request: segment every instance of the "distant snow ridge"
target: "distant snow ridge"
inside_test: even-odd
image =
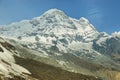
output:
[[[112,33],[112,36],[115,37],[119,37],[120,39],[120,31],[118,32],[116,32]]]

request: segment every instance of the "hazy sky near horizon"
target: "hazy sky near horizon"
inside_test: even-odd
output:
[[[61,10],[65,12],[68,16],[79,19],[80,17],[84,17],[88,19],[95,27],[98,31],[104,31],[110,33],[117,31],[120,31],[120,0],[0,0],[0,24],[8,24],[10,23],[19,21],[25,19],[32,19],[34,17],[40,16],[42,14],[46,11],[52,8],[56,8]]]

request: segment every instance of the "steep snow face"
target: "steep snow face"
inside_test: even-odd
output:
[[[24,77],[26,76],[22,73],[31,74],[30,72],[21,66],[20,66],[16,64],[15,65],[15,60],[13,56],[17,53],[14,52],[17,52],[13,49],[15,48],[4,40],[5,39],[0,38],[0,74],[1,74],[7,77],[12,77],[12,74],[18,76]]]
[[[62,11],[56,9],[52,9],[46,12],[42,15],[39,17],[37,17],[30,21],[35,27],[35,31],[33,32],[37,32],[43,34],[47,34],[54,33],[56,35],[68,34],[71,35],[80,34],[82,36],[86,36],[93,33],[97,33],[97,32],[89,22],[88,20],[82,17],[82,18],[79,19],[81,20],[77,20],[69,17]]]
[[[48,34],[53,32],[53,33],[57,34],[61,34],[68,33],[68,34],[72,32],[71,31],[76,29],[76,27],[73,23],[69,18],[68,16],[64,14],[65,13],[59,10],[54,9],[50,10],[46,12],[41,16],[33,19],[31,22],[33,25],[35,21],[38,21],[39,24],[38,25],[37,30],[36,28],[37,32],[41,32],[41,30],[43,34]],[[36,23],[35,25],[37,25]]]
[[[94,38],[98,33],[95,29],[89,22],[88,20],[82,17],[82,18],[79,19],[81,20],[74,19],[70,17],[69,17],[62,11],[56,9],[53,9],[49,10],[39,17],[36,17],[31,20],[24,20],[20,22],[13,23],[9,25],[2,25],[0,29],[0,30],[1,35],[5,36],[14,37],[18,37],[22,36],[23,38],[23,36],[28,37],[37,35],[52,34],[54,33],[56,35],[63,35],[67,34],[72,35],[77,35],[75,34],[80,35],[85,37],[87,37],[85,36]]]

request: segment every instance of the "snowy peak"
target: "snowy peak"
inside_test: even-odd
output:
[[[47,11],[42,15],[49,14],[64,14],[64,12],[60,10],[56,9],[51,9]]]
[[[78,20],[81,22],[84,22],[89,23],[89,22],[86,18],[82,17]]]
[[[64,19],[67,18],[67,14],[66,16],[65,13],[63,11],[56,9],[51,9],[49,10],[44,13],[42,13],[44,14],[39,17],[33,18],[39,20],[44,19],[49,20],[52,19],[50,18],[55,19],[60,21],[60,19]]]
[[[51,9],[49,10],[39,17],[37,17],[30,21],[32,25],[33,23],[36,27],[37,26],[38,31],[41,30],[42,30],[42,33],[46,33],[47,34],[52,32],[56,34],[67,33],[67,34],[80,33],[84,34],[84,32],[88,32],[87,33],[91,31],[95,32],[95,33],[97,32],[94,27],[90,24],[88,20],[83,17],[80,18],[80,20],[74,19],[70,17],[67,16],[63,11],[56,9]]]
[[[46,34],[48,35],[52,33],[53,34],[55,34],[55,36],[64,35],[68,34],[69,36],[73,36],[77,35],[87,38],[87,37],[92,38],[96,37],[98,34],[97,30],[94,27],[88,20],[83,17],[80,18],[80,20],[75,19],[68,16],[62,11],[57,9],[51,9],[49,10],[39,17],[36,17],[31,20],[23,21],[12,24],[8,25],[5,27],[3,26],[1,31],[1,35],[4,36],[17,37],[22,36],[29,37],[38,35],[38,36],[42,35],[46,35]],[[15,33],[17,34],[14,34]]]

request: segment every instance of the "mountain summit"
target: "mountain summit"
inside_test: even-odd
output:
[[[63,11],[56,9],[51,9],[49,10],[39,17],[36,17],[31,20],[21,21],[22,22],[13,23],[9,25],[2,25],[4,26],[0,29],[5,30],[0,32],[3,33],[0,35],[13,36],[15,37],[24,36],[22,35],[27,36],[33,34],[37,35],[38,34],[49,34],[53,33],[57,35],[57,34],[59,35],[63,35],[67,34],[71,35],[75,35],[79,34],[79,35],[84,37],[88,37],[90,36],[94,38],[98,33],[96,29],[94,28],[92,24],[90,24],[88,20],[82,17],[81,19],[80,17],[80,20],[75,19],[67,16]],[[17,34],[12,34],[15,33]],[[8,27],[5,27],[6,26]]]
[[[47,11],[42,15],[52,14],[55,15],[56,14],[57,15],[61,15],[59,14],[64,15],[66,14],[62,11],[57,9],[51,9]]]

